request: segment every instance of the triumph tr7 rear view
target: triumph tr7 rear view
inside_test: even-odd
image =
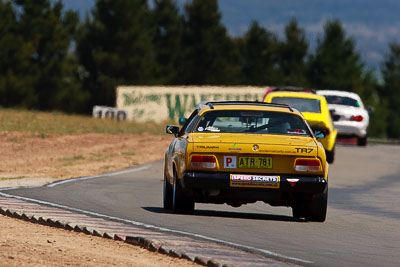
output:
[[[253,102],[226,102],[202,102],[194,111],[188,119],[179,120],[185,124],[180,128],[176,126],[167,126],[167,133],[176,135],[165,154],[163,201],[164,208],[171,209],[177,213],[193,213],[196,203],[205,203],[226,204],[236,207],[258,201],[262,201],[273,206],[291,206],[294,217],[314,221],[322,222],[326,220],[328,187],[328,167],[323,146],[316,138],[324,138],[323,132],[313,133],[306,121],[300,112],[288,105]]]

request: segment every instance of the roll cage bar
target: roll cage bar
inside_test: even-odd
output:
[[[285,104],[271,103],[260,102],[250,101],[204,101],[199,104],[198,103],[197,110],[200,111],[204,106],[208,106],[210,109],[214,109],[214,105],[246,105],[244,104],[252,105],[263,106],[276,107],[280,107],[287,108],[292,112],[294,112],[293,108],[290,106]]]

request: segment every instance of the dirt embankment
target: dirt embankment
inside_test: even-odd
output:
[[[163,136],[140,134],[119,134],[113,135],[96,133],[73,135],[45,135],[16,132],[3,132],[0,136],[0,187],[39,184],[43,184],[56,180],[93,175],[129,167],[163,158],[164,152],[171,141],[171,136]]]
[[[83,234],[40,225],[0,215],[0,266],[7,266],[102,266],[106,267],[111,266],[146,266],[150,267],[167,266],[195,266],[197,265],[187,260],[174,258],[151,252],[142,248],[121,242]]]
[[[68,135],[36,135],[31,133],[9,132],[3,132],[0,136],[0,187],[8,187],[32,185],[42,185],[52,181],[74,177],[88,176],[125,168],[163,158],[164,152],[171,140],[170,136],[156,136],[125,134],[118,135],[94,134]],[[144,249],[120,242],[34,224],[0,215],[0,266],[193,266],[197,265],[184,259],[177,259],[150,252]]]

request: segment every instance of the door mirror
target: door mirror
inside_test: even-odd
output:
[[[168,125],[166,128],[166,133],[168,134],[172,134],[177,135],[179,132],[179,127],[175,126]]]
[[[340,115],[336,114],[334,109],[331,109],[330,111],[329,109],[331,117],[333,121],[338,121],[340,119]]]
[[[335,121],[339,121],[341,116],[337,114],[334,114],[332,118],[334,122]]]
[[[314,133],[316,138],[318,139],[322,139],[326,137],[325,136],[324,132],[320,131],[315,131],[315,133]]]

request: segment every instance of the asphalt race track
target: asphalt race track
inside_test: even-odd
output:
[[[336,158],[329,170],[329,205],[326,223],[313,223],[292,219],[290,208],[282,208],[272,207],[260,202],[238,208],[234,208],[224,205],[197,204],[194,215],[176,215],[162,209],[162,182],[163,162],[160,161],[110,175],[87,179],[80,179],[45,187],[7,190],[7,194],[27,197],[94,212],[176,230],[192,233],[269,251],[312,262],[317,266],[399,266],[400,262],[400,146],[370,145],[366,147],[359,147],[352,145],[344,145],[336,147]]]

